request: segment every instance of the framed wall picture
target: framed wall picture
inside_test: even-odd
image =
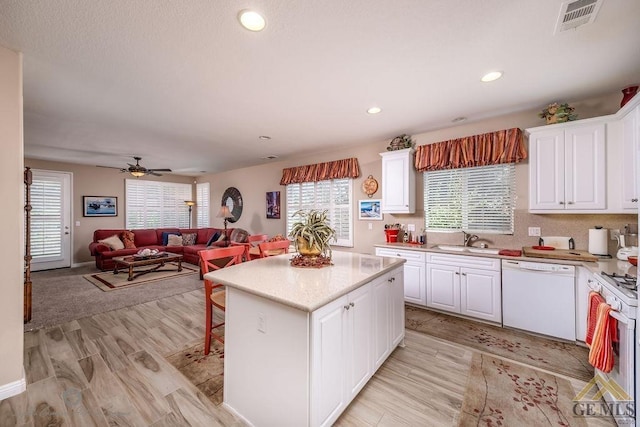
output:
[[[83,196],[83,217],[113,217],[117,216],[117,197],[105,196]]]
[[[280,191],[274,191],[270,192],[266,192],[266,219],[281,219],[280,212],[281,208],[280,207]]]
[[[359,200],[359,208],[358,210],[359,214],[358,219],[363,220],[383,220],[383,215],[381,211],[381,200],[377,199],[370,199],[366,200]]]

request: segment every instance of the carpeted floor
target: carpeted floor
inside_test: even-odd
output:
[[[110,292],[104,292],[85,279],[83,275],[99,272],[93,265],[79,267],[45,271],[32,273],[33,288],[32,293],[32,320],[24,325],[25,331],[56,325],[84,317],[116,309],[135,305],[154,300],[202,288],[202,282],[197,274],[193,274],[156,281]]]

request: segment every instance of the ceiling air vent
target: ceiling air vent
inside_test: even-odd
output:
[[[602,4],[603,0],[576,0],[562,3],[559,18],[555,30],[555,34],[579,27],[578,26],[593,23]]]

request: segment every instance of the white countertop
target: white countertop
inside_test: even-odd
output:
[[[405,260],[401,259],[347,252],[334,251],[332,253],[332,266],[317,269],[292,267],[289,261],[295,254],[287,254],[250,261],[205,274],[204,277],[215,282],[272,300],[301,310],[311,312],[401,265]]]
[[[418,251],[425,252],[448,253],[454,255],[480,257],[484,257],[516,260],[570,265],[583,266],[590,270],[593,273],[605,272],[610,274],[614,273],[624,275],[625,273],[633,276],[637,276],[637,268],[626,261],[619,260],[614,257],[611,259],[603,259],[596,262],[576,261],[555,259],[528,257],[523,256],[519,257],[496,255],[498,254],[488,254],[452,251],[448,251],[426,245],[420,245],[401,243],[386,243],[373,245],[376,247]]]

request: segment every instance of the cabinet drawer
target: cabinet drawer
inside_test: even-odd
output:
[[[376,248],[376,255],[379,256],[391,257],[398,258],[402,258],[408,261],[421,262],[425,262],[425,257],[426,253],[419,251],[401,250],[386,248]]]
[[[465,256],[447,254],[437,253],[427,253],[427,265],[433,264],[448,265],[460,267],[465,267],[488,270],[500,271],[500,259],[496,258],[483,257]]]

